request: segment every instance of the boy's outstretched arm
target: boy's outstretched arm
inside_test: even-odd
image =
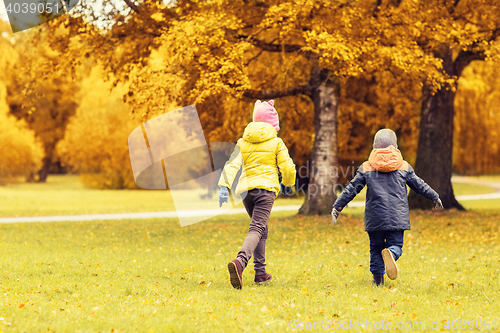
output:
[[[435,209],[439,209],[443,208],[443,206],[438,193],[433,189],[424,181],[416,175],[412,167],[408,164],[408,174],[406,178],[407,185],[418,194],[419,194],[432,201],[435,205]]]
[[[218,185],[220,187],[219,198],[219,204],[221,207],[223,202],[228,202],[229,195],[229,191],[235,178],[237,173],[241,167],[243,163],[243,158],[238,144],[237,143],[229,159],[225,164],[219,180]]]
[[[365,187],[366,183],[366,179],[363,172],[363,166],[360,166],[354,178],[348,184],[345,189],[337,199],[334,204],[331,212],[333,223],[335,224],[338,217],[343,208],[351,201],[352,201],[357,194]]]

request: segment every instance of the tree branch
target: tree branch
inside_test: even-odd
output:
[[[263,53],[261,52],[265,52],[262,50],[260,50],[256,55],[251,58],[246,62],[245,66],[248,66],[250,63],[252,61],[258,57]]]
[[[378,18],[378,14],[381,8],[382,2],[382,0],[377,0],[375,6],[372,16],[375,18]]]
[[[453,15],[455,12],[459,2],[461,1],[459,0],[455,0],[451,7],[448,11],[450,15]]]
[[[139,7],[136,6],[132,1],[133,0],[124,0],[124,1],[128,6],[129,7],[135,12],[138,13],[140,13],[140,11]]]
[[[248,41],[255,46],[262,49],[262,50],[270,52],[296,52],[301,50],[302,46],[294,44],[286,44],[282,45],[278,44],[267,43],[256,38],[251,35],[247,36],[243,35],[240,35],[236,36],[240,39],[243,39]]]
[[[279,90],[253,90],[253,89],[245,91],[244,96],[248,98],[259,99],[270,99],[288,96],[302,95],[312,96],[312,92],[314,87],[310,85],[304,85],[296,87],[287,89]]]
[[[455,60],[453,64],[453,68],[454,74],[458,77],[460,77],[462,72],[465,68],[471,62],[475,60],[484,60],[485,56],[484,52],[483,52],[461,51]]]
[[[500,27],[498,28],[497,29],[493,31],[492,36],[490,40],[491,41],[495,41],[499,36],[500,38]]]
[[[458,77],[460,77],[462,72],[468,64],[475,60],[485,60],[487,55],[482,51],[477,52],[471,51],[461,51],[455,60],[453,64],[453,68],[454,74]],[[498,28],[492,32],[492,35],[489,41],[493,41],[500,36],[500,28]]]

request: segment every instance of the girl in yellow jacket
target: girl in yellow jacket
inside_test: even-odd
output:
[[[279,120],[277,112],[274,107],[274,101],[264,102],[258,100],[255,105],[253,115],[253,122],[249,123],[245,129],[243,137],[239,139],[235,148],[229,160],[225,165],[218,184],[220,188],[219,197],[219,204],[228,202],[229,190],[239,169],[243,168],[235,193],[243,198],[243,203],[251,219],[249,232],[236,259],[228,263],[228,269],[232,286],[237,289],[242,289],[242,273],[253,254],[254,258],[255,283],[263,283],[272,279],[271,274],[265,272],[265,246],[268,233],[268,221],[274,201],[280,192],[279,172],[281,172],[283,185],[290,191],[295,184],[295,166],[282,139],[276,137],[279,130]]]

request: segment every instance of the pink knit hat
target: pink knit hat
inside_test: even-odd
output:
[[[274,99],[267,102],[262,102],[259,100],[257,100],[254,107],[253,116],[253,122],[265,122],[271,124],[278,132],[280,128],[279,125],[279,121],[278,114],[274,106]]]

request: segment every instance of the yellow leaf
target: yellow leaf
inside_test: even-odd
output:
[[[155,13],[151,15],[151,18],[156,21],[159,22],[163,21],[164,19],[163,14],[161,13]]]

